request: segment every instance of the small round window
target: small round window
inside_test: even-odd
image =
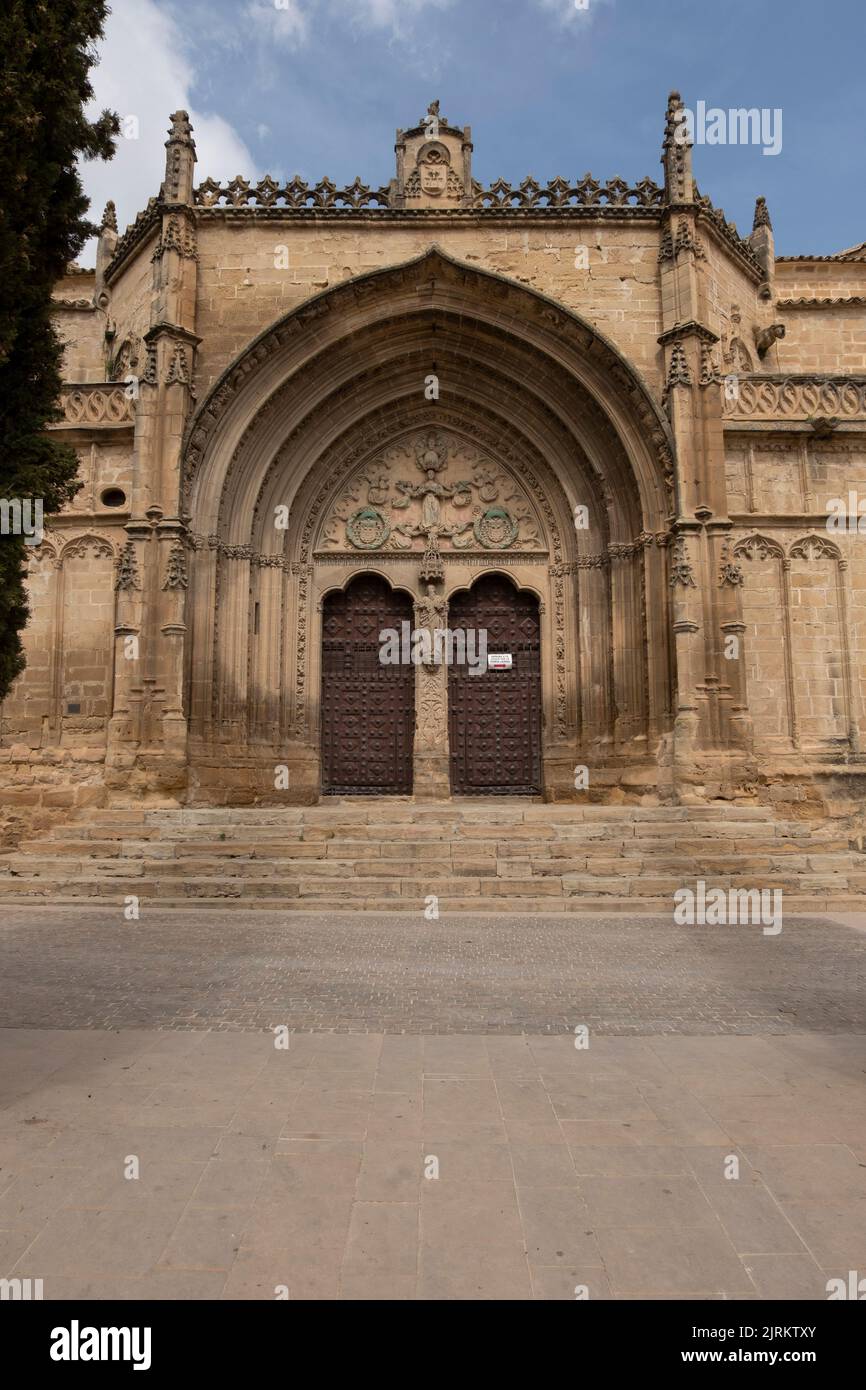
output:
[[[101,501],[104,506],[111,508],[119,508],[124,506],[127,500],[125,492],[121,489],[117,488],[108,488],[101,493]]]

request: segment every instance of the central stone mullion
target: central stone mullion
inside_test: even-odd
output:
[[[446,600],[430,592],[426,597],[416,600],[414,609],[416,634],[426,629],[430,642],[413,644],[431,653],[430,661],[419,661],[416,667],[415,706],[415,732],[413,752],[413,779],[415,796],[419,799],[448,799],[450,794],[448,715],[448,667],[444,660],[433,660],[437,652],[447,650],[447,644],[436,644],[435,631],[446,629],[448,622],[448,606]]]

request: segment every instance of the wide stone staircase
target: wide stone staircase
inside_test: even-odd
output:
[[[698,807],[585,806],[494,798],[421,805],[407,798],[334,798],[313,806],[282,809],[88,809],[77,819],[0,857],[0,899],[8,903],[123,905],[131,894],[143,905],[197,908],[234,903],[250,909],[423,911],[434,895],[439,910],[499,913],[672,909],[674,891],[703,879],[709,888],[782,889],[784,910],[855,909],[866,907],[866,856],[842,826],[776,819],[767,808],[715,803]]]

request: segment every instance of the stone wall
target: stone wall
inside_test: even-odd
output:
[[[834,258],[775,259],[767,206],[759,199],[752,238],[745,239],[692,187],[690,153],[673,136],[682,102],[672,93],[663,143],[664,183],[481,187],[471,180],[469,132],[444,125],[432,157],[425,126],[398,135],[397,179],[370,197],[370,190],[193,185],[195,151],[186,113],[172,116],[164,189],[120,240],[107,207],[95,272],[71,272],[56,286],[57,324],[66,346],[64,417],[55,428],[77,448],[83,488],[32,556],[28,668],[3,710],[0,775],[14,808],[68,807],[123,794],[241,800],[267,798],[273,752],[295,756],[303,798],[317,796],[315,723],[319,606],[338,559],[301,532],[317,506],[325,507],[336,452],[367,460],[409,428],[432,428],[436,409],[449,434],[481,448],[485,462],[552,475],[535,500],[562,494],[557,536],[549,532],[532,586],[542,600],[549,795],[568,795],[574,759],[592,750],[600,796],[668,796],[677,777],[690,796],[804,797],[813,809],[843,804],[866,774],[866,535],[826,531],[828,499],[866,493],[866,253],[859,247]],[[420,390],[435,348],[419,306],[429,308],[447,362],[438,405],[428,407]],[[282,550],[266,533],[273,502],[292,503],[292,534]],[[745,669],[730,667],[720,653],[725,635],[742,635]],[[571,536],[574,501],[590,505],[592,536]],[[287,752],[304,685],[312,722]],[[140,665],[119,656],[126,636],[141,638]],[[118,592],[121,556],[132,569]]]

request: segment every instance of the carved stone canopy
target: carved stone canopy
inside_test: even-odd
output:
[[[438,570],[439,556],[444,552],[546,552],[547,545],[540,519],[523,485],[507,470],[459,435],[432,429],[406,434],[366,462],[348,482],[327,513],[315,547],[319,552],[356,554],[376,551],[417,553],[423,564]]]

